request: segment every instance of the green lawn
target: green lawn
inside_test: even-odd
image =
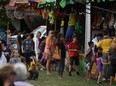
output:
[[[109,82],[104,82],[101,84],[97,84],[96,81],[97,80],[93,80],[87,81],[86,82],[85,77],[82,73],[81,76],[77,76],[74,71],[72,74],[72,76],[68,76],[68,72],[65,72],[64,74],[64,78],[60,80],[57,78],[57,72],[52,72],[52,74],[51,75],[47,75],[45,71],[39,71],[39,79],[35,81],[32,80],[28,82],[32,83],[34,86],[99,86],[97,85],[101,86],[109,86],[108,83]],[[114,82],[112,86],[116,86],[116,82]]]

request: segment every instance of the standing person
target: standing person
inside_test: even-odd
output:
[[[84,59],[85,57],[86,67],[86,80],[90,80],[91,74],[91,59],[93,55],[93,50],[92,49],[94,45],[94,44],[91,40],[89,43],[88,41],[89,48],[85,54]]]
[[[36,56],[37,61],[40,53],[40,43],[41,41],[40,40],[41,32],[37,32],[36,35],[37,36],[33,38],[34,44],[34,48]]]
[[[2,44],[0,42],[0,64],[4,64],[7,63],[7,60],[5,56],[2,51]]]
[[[47,68],[47,74],[50,74],[51,72],[50,68],[51,70],[51,63],[53,52],[55,48],[55,43],[56,45],[54,37],[54,31],[52,30],[50,31],[49,32],[48,37],[47,37],[44,51],[44,56],[47,57],[46,70]]]
[[[102,47],[103,51],[103,55],[102,59],[104,64],[103,65],[103,81],[110,78],[109,71],[110,73],[110,68],[109,70],[110,67],[108,63],[107,65],[108,61],[108,52],[111,45],[112,39],[113,38],[109,37],[109,33],[108,29],[105,29],[103,34],[104,34],[103,38],[98,42],[97,47]]]
[[[64,38],[62,34],[59,34],[58,37],[58,43],[57,42],[56,46],[59,45],[58,46],[61,51],[61,58],[58,62],[58,79],[62,79],[63,78],[63,74],[65,63],[66,54],[66,50],[64,40]]]
[[[7,44],[5,40],[1,40],[2,44],[2,50],[7,60],[8,63],[10,59],[11,50],[10,52],[10,50],[7,46]]]
[[[110,79],[110,85],[111,85],[116,73],[116,37],[115,37],[112,42],[111,46],[109,50],[109,57],[108,55],[110,62],[111,66]]]
[[[17,38],[17,49],[20,55],[22,54],[21,50],[22,40],[21,36],[21,32],[19,32]]]
[[[77,42],[77,38],[75,37],[73,37],[73,41],[69,44],[69,53],[70,59],[69,72],[69,76],[73,75],[71,73],[71,72],[73,64],[75,63],[76,67],[76,74],[79,75],[81,74],[78,72],[79,67],[78,69],[79,63],[79,52],[78,47],[79,47]]]
[[[99,47],[98,52],[98,57],[96,59],[96,63],[97,67],[96,68],[98,73],[98,77],[97,82],[98,84],[101,83],[102,75],[103,75],[102,72],[103,68],[102,59],[102,48],[100,49]]]
[[[12,64],[21,63],[21,59],[20,61],[18,50],[14,50],[12,53],[12,58],[11,56],[10,63]]]
[[[26,57],[26,60],[27,66],[30,62],[30,58],[28,57],[32,56],[33,46],[32,40],[31,39],[31,35],[30,34],[26,34],[26,39],[23,41],[22,46],[22,54],[23,52],[25,59]]]
[[[16,73],[14,69],[14,66],[10,64],[7,64],[3,65],[0,69],[0,86],[14,86],[14,84],[13,84],[15,80],[16,76]]]

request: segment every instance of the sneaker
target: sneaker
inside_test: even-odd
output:
[[[102,81],[105,81],[107,79],[103,78]]]
[[[71,72],[69,72],[69,76],[72,76]]]
[[[75,73],[78,75],[80,75],[80,73],[78,72]]]

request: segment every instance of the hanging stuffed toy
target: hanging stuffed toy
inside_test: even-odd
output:
[[[52,26],[55,22],[54,11],[52,9],[50,13],[49,11],[49,22]]]
[[[71,41],[74,29],[74,28],[76,21],[76,14],[74,13],[70,13],[69,17],[68,28],[66,32],[66,39],[67,41]]]
[[[64,34],[64,20],[63,17],[61,23],[60,28],[60,32],[63,36]]]

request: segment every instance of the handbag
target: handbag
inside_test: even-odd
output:
[[[58,60],[62,59],[61,58],[61,49],[57,48],[54,49],[56,50],[54,50],[52,58]]]

